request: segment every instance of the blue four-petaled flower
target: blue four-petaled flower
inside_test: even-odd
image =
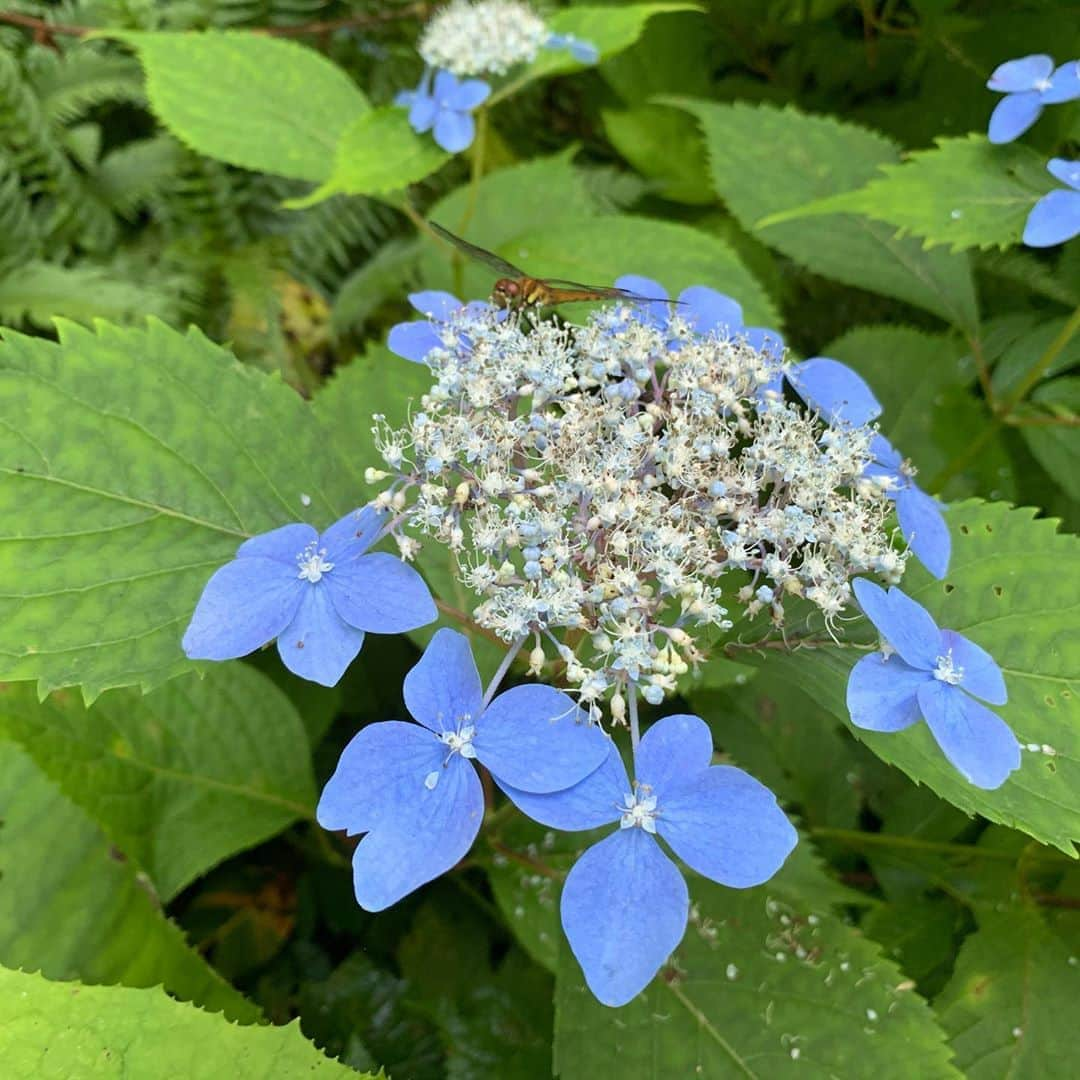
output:
[[[685,934],[689,910],[688,890],[682,874],[657,841],[661,838],[684,863],[703,876],[736,889],[759,885],[773,876],[796,844],[797,835],[769,790],[737,767],[711,765],[712,737],[706,724],[696,716],[673,715],[656,722],[642,738],[635,754],[636,782],[632,785],[614,745],[601,766],[574,787],[549,795],[530,794],[502,785],[517,806],[540,823],[566,831],[586,830],[617,822],[620,828],[585,851],[568,873],[561,899],[562,926],[593,994],[604,1004],[617,1007],[628,1002],[646,987]]]
[[[445,347],[441,334],[450,323],[455,313],[461,312],[464,320],[479,312],[492,309],[492,305],[483,301],[471,301],[465,304],[448,292],[437,290],[428,290],[408,295],[409,303],[426,318],[397,324],[390,330],[387,343],[390,350],[399,356],[416,363],[423,363],[432,350]],[[499,312],[500,320],[508,316],[509,312]]]
[[[235,559],[215,572],[205,587],[183,639],[183,647],[189,658],[221,661],[243,656],[276,638],[281,659],[290,670],[303,678],[329,686],[335,685],[361,648],[366,631],[395,634],[428,624],[437,617],[437,609],[421,576],[393,554],[367,551],[378,537],[385,515],[368,506],[345,516],[320,535],[310,524],[293,523],[249,539],[239,546]]]
[[[491,92],[490,84],[478,79],[460,79],[451,72],[442,70],[433,72],[429,69],[425,71],[415,90],[399,92],[395,98],[395,104],[409,106],[409,124],[418,133],[432,132],[436,143],[451,154],[463,151],[471,145],[475,136],[475,123],[472,112],[488,98]]]
[[[1055,157],[1047,164],[1047,169],[1055,178],[1068,185],[1068,189],[1055,189],[1039,199],[1028,216],[1023,235],[1023,242],[1029,246],[1046,247],[1065,242],[1080,233],[1080,162]]]
[[[910,726],[923,716],[945,756],[972,784],[985,789],[997,789],[1020,764],[1020,746],[1008,725],[976,698],[998,706],[1007,703],[1007,692],[1000,667],[986,651],[956,631],[939,629],[928,611],[895,587],[886,591],[867,579],[856,579],[853,586],[859,603],[890,649],[865,656],[852,669],[847,688],[847,705],[854,725],[877,732],[898,732]]]
[[[996,68],[987,83],[989,89],[1005,95],[995,108],[989,122],[988,138],[991,143],[1000,144],[1011,142],[1033,125],[1046,105],[1066,102],[1080,97],[1080,61],[1070,61],[1055,68],[1051,57],[1044,54],[1032,54],[1003,64]]]
[[[567,695],[548,685],[518,685],[486,703],[467,639],[453,630],[440,629],[404,682],[405,705],[418,724],[395,721],[374,723],[362,729],[348,744],[318,803],[317,819],[324,828],[365,834],[353,857],[355,895],[361,907],[378,912],[453,867],[469,850],[479,830],[484,808],[482,786],[471,759],[485,766],[499,785],[532,793],[547,793],[572,786],[598,768],[607,755],[610,742]]]

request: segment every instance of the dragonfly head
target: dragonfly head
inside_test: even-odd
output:
[[[496,307],[503,308],[513,308],[519,306],[522,301],[522,287],[519,281],[507,278],[497,280],[492,289],[491,300]]]

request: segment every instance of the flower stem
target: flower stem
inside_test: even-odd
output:
[[[487,106],[481,106],[476,113],[476,136],[472,148],[470,181],[466,208],[458,224],[458,234],[464,234],[474,215],[478,204],[479,186],[484,174],[484,170],[489,124],[489,112]]]
[[[507,672],[529,635],[525,634],[516,639],[502,660],[485,692],[482,704],[482,708],[486,709],[495,695]]]
[[[636,684],[630,684],[630,689],[628,706],[632,748],[636,759],[636,754],[640,740],[640,733]]]

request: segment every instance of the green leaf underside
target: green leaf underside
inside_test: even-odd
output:
[[[978,912],[979,929],[963,942],[952,979],[935,1002],[960,1068],[970,1080],[1004,1080],[1008,1077],[1048,1077],[1070,1074],[1068,1063],[1075,1055],[1075,1006],[1080,994],[1080,967],[1077,956],[1077,914],[1062,914],[1071,923],[1069,937],[1062,937],[1035,909],[1019,908],[998,912],[987,909]]]
[[[375,195],[396,191],[421,180],[441,167],[452,156],[436,145],[430,134],[419,135],[409,126],[407,110],[396,105],[369,110],[356,117],[342,133],[335,152],[332,171],[323,184],[308,196],[288,202],[287,206],[301,209],[339,193]]]
[[[297,179],[321,182],[331,174],[338,139],[355,116],[369,108],[366,98],[341,69],[314,50],[297,43],[241,31],[214,31],[179,33],[153,33],[110,30],[109,34],[135,47],[146,71],[148,96],[154,112],[166,127],[196,151],[233,165]]]
[[[6,793],[3,824],[0,835],[0,964],[38,969],[47,977],[143,987],[161,984],[173,994],[246,1023],[257,1019],[259,1011],[187,946],[179,929],[164,916],[149,881],[139,874],[84,813],[63,796],[16,744],[0,739],[0,789]]]
[[[1010,703],[995,709],[1010,726],[1021,743],[1050,747],[1053,754],[1024,750],[1021,768],[999,789],[987,792],[968,783],[946,760],[923,722],[894,735],[863,731],[851,725],[844,700],[848,673],[863,651],[851,646],[834,646],[771,654],[769,676],[793,681],[850,725],[852,732],[880,756],[961,809],[1018,829],[1073,856],[1080,833],[1080,713],[1076,673],[1080,668],[1080,576],[1077,572],[1078,542],[1075,536],[1057,533],[1055,521],[1034,518],[1034,510],[971,500],[949,506],[947,517],[955,548],[945,583],[934,580],[912,561],[902,584],[904,591],[929,609],[940,626],[958,630],[989,651],[1003,667]]]
[[[942,1030],[913,986],[875,944],[801,892],[801,880],[788,881],[786,868],[769,885],[734,891],[697,878],[691,880],[692,920],[672,962],[640,997],[618,1010],[603,1007],[592,997],[568,948],[561,953],[556,995],[555,1073],[563,1080],[588,1080],[612,1074],[613,1065],[643,1080],[682,1076],[768,1078],[784,1075],[808,1077],[952,1078],[960,1076],[950,1065]]]
[[[375,1080],[372,1074],[360,1074],[325,1056],[301,1035],[298,1020],[285,1027],[240,1026],[188,1004],[172,1000],[159,988],[145,989],[87,986],[79,983],[51,981],[35,973],[0,969],[0,1048],[6,1075],[14,1080],[27,1080],[48,1076],[119,1078],[170,1076],[207,1080],[228,1076],[243,1080],[312,1076]]]
[[[767,243],[810,270],[843,283],[898,298],[929,311],[971,333],[978,323],[976,300],[970,269],[964,256],[924,251],[916,239],[895,237],[893,227],[852,215],[835,215],[761,227],[761,219],[864,184],[876,175],[879,167],[899,160],[899,149],[883,135],[826,116],[809,116],[792,107],[781,109],[769,105],[717,104],[689,99],[663,99],[690,111],[702,124],[714,186],[734,216]]]
[[[1022,426],[1020,430],[1032,453],[1043,467],[1072,499],[1080,501],[1080,428],[1072,425],[1032,423]],[[1080,377],[1074,376],[1053,380],[1038,387],[1031,396],[1032,403],[1040,407],[1039,412],[1033,415],[1044,417],[1080,418]]]
[[[0,503],[7,524],[0,551],[0,578],[9,583],[0,597],[0,679],[38,681],[41,692],[81,683],[87,701],[109,688],[137,684],[147,689],[191,668],[179,642],[205,582],[246,537],[300,519],[324,528],[358,503],[347,473],[329,450],[308,406],[281,381],[245,367],[194,330],[184,335],[152,321],[146,329],[119,329],[100,324],[96,333],[61,323],[59,344],[8,333],[0,345]]]
[[[861,188],[821,199],[776,215],[773,221],[789,221],[817,215],[841,213],[862,214],[924,239],[925,247],[948,243],[952,250],[1004,248],[1020,243],[1026,219],[1036,201],[1055,186],[1041,155],[1021,144],[991,145],[983,135],[971,134],[964,137],[939,139],[936,148],[911,153],[901,165],[882,165],[882,174]]]
[[[288,698],[267,677],[245,664],[211,666],[204,680],[193,674],[172,681],[145,697],[134,690],[110,691],[87,710],[72,692],[59,691],[40,705],[30,686],[10,685],[0,693],[0,731],[19,742],[58,787],[100,824],[113,843],[146,872],[164,902],[218,862],[273,835],[297,819],[313,814],[315,792],[304,726]]]

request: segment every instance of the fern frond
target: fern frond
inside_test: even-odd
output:
[[[169,187],[177,173],[183,153],[179,143],[169,135],[160,135],[152,138],[130,142],[106,155],[92,175],[93,184],[103,200],[120,216],[130,220]]]
[[[56,124],[66,124],[84,115],[92,109],[107,102],[126,102],[140,104],[145,98],[142,74],[138,63],[134,58],[104,51],[97,43],[82,43],[64,53],[46,49],[29,49],[25,61],[30,82],[36,91],[46,118]]]
[[[331,328],[336,337],[351,333],[358,334],[371,316],[385,303],[392,300],[399,302],[416,285],[419,275],[418,261],[420,245],[416,239],[405,240],[398,239],[388,243],[345,280],[334,302],[331,312]]]

